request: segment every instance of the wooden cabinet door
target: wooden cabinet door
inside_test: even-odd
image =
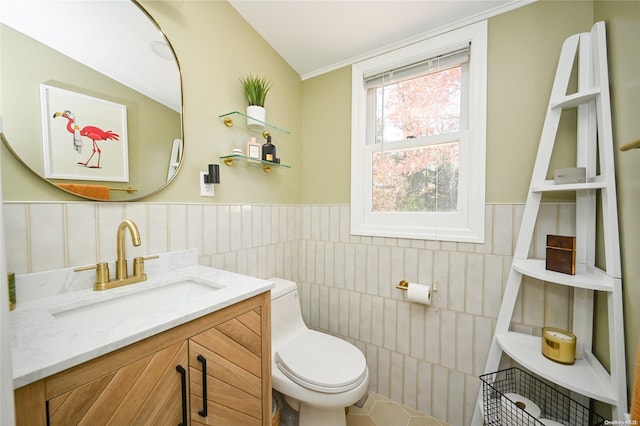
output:
[[[49,400],[48,405],[49,424],[53,426],[58,425],[177,425],[183,421],[182,393],[182,376],[175,368],[180,365],[187,369],[188,356],[187,341],[172,345],[155,353],[142,358],[123,367]]]
[[[268,343],[263,342],[263,319],[260,307],[256,307],[223,322],[210,329],[191,338],[189,342],[190,389],[191,409],[190,415],[192,423],[197,423],[221,426],[255,426],[263,425],[264,398],[268,398],[270,403],[270,393],[263,391],[263,381],[264,377],[263,362],[270,362],[269,356],[263,361],[263,345]]]

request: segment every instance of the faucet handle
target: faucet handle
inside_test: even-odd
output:
[[[133,269],[133,275],[137,277],[144,276],[145,276],[144,269],[144,260],[148,260],[158,258],[160,257],[157,255],[151,255],[153,256],[140,257],[136,257],[134,258]]]
[[[103,284],[109,282],[109,268],[107,262],[101,262],[94,265],[82,267],[74,268],[74,272],[86,271],[87,270],[96,269],[96,284]]]

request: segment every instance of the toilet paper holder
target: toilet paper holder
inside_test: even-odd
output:
[[[397,289],[404,290],[408,290],[408,285],[409,285],[408,281],[404,280],[401,280],[396,286]]]
[[[405,280],[401,280],[396,286],[396,289],[407,291],[409,286],[409,282]],[[432,286],[431,290],[432,292],[436,292],[437,290],[438,289],[434,286]]]

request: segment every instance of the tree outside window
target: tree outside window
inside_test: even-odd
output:
[[[372,211],[377,212],[397,211],[402,212],[448,212],[457,210],[459,157],[460,143],[444,143],[401,149],[393,149],[394,141],[416,139],[416,143],[429,143],[429,136],[459,132],[461,119],[461,65],[452,68],[374,88],[376,101],[375,136],[381,150],[372,153]]]

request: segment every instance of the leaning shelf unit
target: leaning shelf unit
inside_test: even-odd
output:
[[[572,35],[563,44],[543,128],[530,186],[505,290],[485,368],[485,375],[497,371],[503,354],[538,376],[586,398],[591,398],[611,405],[613,420],[623,421],[627,406],[621,271],[612,132],[606,51],[605,27],[603,22],[597,22],[590,32]],[[511,319],[524,276],[569,287],[573,290],[572,329],[582,348],[582,357],[569,366],[546,359],[541,352],[541,337],[524,334],[510,330]],[[570,275],[546,270],[544,259],[528,258],[543,193],[574,190],[576,198],[576,275]],[[546,179],[562,111],[568,108],[577,108],[577,150],[576,167],[585,167],[587,180],[583,183],[558,184]],[[609,366],[608,371],[592,352],[593,299],[596,291],[606,293],[609,347]],[[602,216],[601,225],[605,264],[603,269],[596,265],[596,247],[601,242],[596,235],[596,218],[599,211]],[[483,425],[482,390],[480,391],[471,425]],[[578,68],[578,92],[566,94],[575,61]]]

